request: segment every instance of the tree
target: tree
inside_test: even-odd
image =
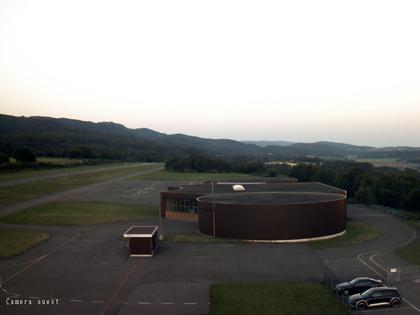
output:
[[[7,154],[1,153],[0,154],[0,164],[7,163],[9,162],[9,156],[5,155]]]
[[[360,186],[362,187],[359,187],[355,194],[355,200],[358,202],[366,204],[372,204],[376,203],[376,201],[375,197],[370,188],[364,186]]]
[[[407,209],[415,211],[420,211],[420,187],[416,187],[409,191],[409,192],[403,199],[403,206]]]
[[[32,151],[27,148],[20,148],[16,150],[14,154],[15,159],[19,162],[34,163],[36,160],[36,158]]]

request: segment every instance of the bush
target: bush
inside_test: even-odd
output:
[[[36,162],[36,158],[32,151],[26,148],[20,148],[16,150],[14,154],[15,159],[19,162],[29,163],[33,163]]]
[[[0,153],[0,164],[9,163],[9,156],[5,155],[7,154]]]

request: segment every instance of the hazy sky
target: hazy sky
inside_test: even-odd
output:
[[[383,145],[420,145],[420,1],[354,1],[243,1],[216,0],[122,1],[0,0],[0,113],[16,115],[40,115],[96,121],[115,121],[134,128],[146,127],[167,133],[186,133],[205,137],[303,141],[329,140],[358,144]]]

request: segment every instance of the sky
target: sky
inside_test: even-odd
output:
[[[21,116],[42,116],[63,117],[93,121],[114,121],[131,128],[147,127],[165,133],[183,133],[205,137],[244,140],[283,140],[306,142],[325,140],[364,145],[385,146],[405,145],[420,146],[420,1],[355,0],[351,1],[269,1],[193,0],[119,1],[0,0],[0,113]]]

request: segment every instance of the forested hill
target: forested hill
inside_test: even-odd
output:
[[[177,154],[181,154],[195,150],[228,156],[233,155],[248,155],[258,153],[259,149],[256,145],[246,144],[237,141],[224,139],[207,139],[179,134],[168,135],[144,128],[140,129],[130,129],[120,124],[109,122],[96,123],[62,118],[38,117],[18,117],[6,115],[0,115],[0,152],[10,156],[19,148],[25,147],[30,149],[38,156],[115,159],[131,160],[160,161]]]
[[[265,142],[263,147],[261,140],[255,143],[248,143],[227,139],[210,139],[180,134],[169,135],[145,128],[131,129],[113,122],[102,122],[98,123],[62,118],[38,117],[18,117],[0,114],[0,153],[11,157],[18,148],[28,148],[37,156],[83,158],[115,159],[139,161],[163,161],[175,156],[188,155],[193,152],[230,157],[234,156],[265,157],[273,160],[285,158],[298,158],[308,156],[346,158],[362,157],[367,158],[392,158],[416,162],[420,161],[420,148],[399,147],[393,148],[379,148],[323,141],[311,143],[294,143],[282,142],[283,145],[274,145],[280,142],[272,141]]]
[[[303,155],[309,155],[325,157],[355,157],[377,151],[378,149],[374,147],[366,146],[360,146],[348,144],[324,141],[318,141],[320,142],[306,143],[294,143],[287,146],[274,146],[272,145],[264,147],[264,151],[269,152],[273,154],[288,155],[296,156]]]

